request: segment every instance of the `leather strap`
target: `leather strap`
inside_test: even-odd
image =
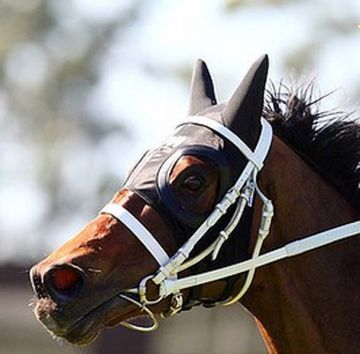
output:
[[[162,284],[162,296],[166,297],[172,293],[176,293],[184,289],[222,279],[230,276],[247,272],[252,269],[276,262],[285,258],[289,258],[338,241],[344,239],[355,236],[360,234],[360,220],[352,223],[347,224],[295,241],[289,243],[282,247],[259,256],[227,267],[204,273],[175,280],[169,279],[165,279]]]
[[[114,217],[125,225],[139,240],[146,248],[151,254],[160,266],[161,266],[169,261],[169,257],[167,253],[150,232],[138,219],[133,216],[130,212],[120,205],[113,203],[111,203],[106,205],[100,212],[102,214],[109,214]]]
[[[268,149],[264,144],[269,140],[271,144],[271,139],[266,139],[260,138],[259,143],[256,148],[255,153],[234,133],[228,128],[222,124],[210,118],[203,116],[189,116],[178,125],[181,126],[187,124],[194,124],[206,127],[214,131],[224,138],[232,143],[241,151],[244,156],[256,166],[258,170],[261,170],[265,156],[267,155]],[[272,137],[272,130],[270,125],[264,118],[261,121],[263,128],[262,135],[269,135],[270,130],[270,137]]]

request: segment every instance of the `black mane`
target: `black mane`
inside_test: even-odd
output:
[[[325,178],[333,184],[339,191],[356,209],[360,212],[360,190],[359,186],[360,178],[360,124],[348,114],[330,111],[324,112],[319,111],[318,104],[324,97],[314,100],[314,92],[313,85],[293,90],[281,84],[277,90],[273,84],[268,93],[264,110],[264,116],[272,125],[275,134],[291,147]]]

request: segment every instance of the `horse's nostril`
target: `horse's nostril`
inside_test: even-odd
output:
[[[73,288],[79,282],[81,278],[78,272],[73,269],[67,268],[63,269],[59,268],[61,269],[56,269],[52,272],[51,276],[55,289],[59,291],[67,291]]]
[[[81,288],[83,283],[83,279],[82,274],[79,270],[71,266],[67,265],[63,265],[61,266],[57,266],[50,270],[48,272],[45,276],[45,282],[46,286],[51,294],[56,297],[61,296],[71,297],[75,295]]]

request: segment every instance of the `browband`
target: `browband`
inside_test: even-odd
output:
[[[256,166],[259,171],[263,166],[264,155],[266,156],[268,149],[264,149],[264,153],[257,148],[258,151],[254,152],[234,133],[228,128],[222,124],[210,118],[203,116],[189,116],[177,126],[181,126],[187,124],[194,124],[206,127],[214,131],[237,147],[241,151],[244,156]],[[269,124],[270,128],[270,135],[272,133],[271,126],[266,120],[262,118],[261,121],[263,127]],[[260,143],[262,140],[260,138]],[[268,134],[268,132],[265,133]]]

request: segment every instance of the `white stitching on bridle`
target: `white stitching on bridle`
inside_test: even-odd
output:
[[[157,328],[158,324],[153,314],[146,306],[159,302],[168,296],[173,295],[172,305],[170,315],[180,312],[182,306],[181,290],[203,284],[209,283],[235,275],[247,272],[247,276],[242,288],[235,297],[223,303],[223,305],[230,305],[238,301],[245,293],[250,286],[253,279],[256,268],[285,258],[294,256],[299,254],[360,233],[360,221],[352,223],[310,236],[298,241],[292,242],[283,247],[267,253],[260,256],[260,251],[263,243],[270,230],[271,222],[274,212],[272,202],[260,191],[256,180],[257,176],[269,151],[272,140],[272,127],[265,119],[261,120],[261,136],[253,153],[242,140],[225,126],[209,118],[201,116],[190,116],[179,125],[193,124],[207,127],[234,144],[249,161],[235,184],[228,191],[209,216],[177,252],[170,258],[150,232],[133,216],[120,205],[112,203],[106,205],[100,213],[109,214],[125,224],[145,246],[159,264],[159,269],[155,274],[145,277],[140,283],[138,289],[131,289],[123,292],[139,295],[139,301],[132,299],[132,302],[148,313],[155,324],[149,327],[139,327],[129,323],[122,323],[128,327],[142,331],[147,331]],[[212,253],[213,261],[217,256],[221,247],[239,222],[246,205],[251,205],[255,191],[263,202],[262,216],[257,238],[251,259],[233,265],[200,274],[177,279],[177,274],[199,262]],[[237,205],[235,211],[229,223],[212,244],[198,255],[189,260],[189,255],[196,245],[202,238],[219,220],[235,202]],[[146,282],[151,279],[159,288],[159,297],[154,300],[149,300],[146,295]],[[126,299],[127,295],[119,294]]]

